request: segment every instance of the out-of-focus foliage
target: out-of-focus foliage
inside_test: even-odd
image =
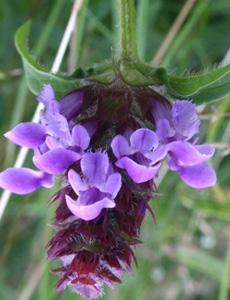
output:
[[[215,143],[217,148],[213,163],[218,175],[218,185],[209,190],[195,191],[183,185],[174,174],[166,174],[159,187],[159,195],[151,202],[157,217],[157,225],[154,225],[150,216],[146,217],[142,232],[143,245],[137,249],[139,264],[131,276],[126,276],[122,284],[114,291],[107,291],[103,299],[118,300],[128,299],[137,300],[225,300],[229,299],[230,267],[229,233],[230,225],[230,160],[229,156],[230,150],[230,95],[216,104],[211,104],[200,108],[200,115],[203,120],[203,141]],[[45,246],[52,232],[48,224],[52,223],[54,206],[48,207],[47,200],[53,193],[41,190],[35,194],[25,197],[12,196],[0,226],[0,299],[65,300],[80,299],[68,290],[57,296],[53,288],[57,279],[49,272],[53,266],[46,259]],[[1,0],[0,5],[0,128],[1,135],[20,120],[29,120],[36,105],[33,95],[28,92],[23,78],[21,61],[14,46],[14,34],[17,28],[31,17],[33,21],[31,43],[34,53],[39,54],[41,64],[51,66],[71,9],[72,1],[53,1]],[[189,71],[194,73],[220,63],[223,59],[229,47],[229,32],[230,2],[226,0],[210,1],[192,23],[190,18],[196,13],[195,5],[186,22],[175,38],[162,63],[174,72],[185,74]],[[82,67],[110,57],[114,52],[113,44],[115,40],[116,17],[113,0],[89,0],[79,26],[76,51],[78,66]],[[150,61],[153,57],[182,7],[184,1],[159,0],[137,0],[137,6],[139,51],[144,61]],[[1,169],[11,164],[15,156],[15,147],[7,145],[4,138],[0,136],[0,155]],[[70,50],[62,65],[62,71],[71,70]],[[191,25],[184,30],[189,21]],[[56,9],[56,14],[52,13]]]

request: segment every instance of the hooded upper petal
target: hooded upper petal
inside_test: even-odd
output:
[[[42,125],[37,123],[31,122],[24,122],[26,123],[21,123],[16,126],[15,128],[10,131],[8,131],[5,135],[9,140],[18,145],[25,147],[31,148],[35,148],[44,143],[46,136],[46,128]]]
[[[194,188],[199,189],[210,187],[216,184],[216,175],[214,170],[209,166],[205,164],[194,165],[196,166],[186,167],[181,167],[177,170],[182,180],[188,185]]]
[[[168,100],[164,99],[154,99],[153,97],[152,102],[152,107],[151,112],[154,119],[154,123],[156,124],[159,120],[164,119],[169,120],[167,121],[171,122],[171,104]]]
[[[137,163],[133,160],[127,157],[124,157],[122,158],[116,162],[116,166],[118,166],[118,167],[126,170],[128,174],[134,182],[138,183],[142,183],[150,180],[154,178],[158,173],[160,168],[160,164],[159,163],[156,165],[152,167],[145,166]]]
[[[102,192],[111,194],[111,197],[114,199],[117,195],[120,189],[122,184],[122,180],[121,175],[117,172],[112,174],[108,177],[108,178],[105,184],[101,190]]]
[[[131,149],[129,144],[126,138],[123,136],[119,134],[120,135],[115,136],[112,141],[111,146],[111,147],[116,158],[121,158],[123,156],[127,156],[131,154]]]
[[[51,85],[44,85],[44,86],[41,92],[37,98],[40,102],[44,103],[45,107],[45,110],[40,113],[40,116],[42,124],[46,126],[47,133],[56,138],[60,139],[60,141],[64,144],[62,145],[69,146],[71,143],[71,138],[69,126],[68,122],[65,116],[60,113],[60,104],[59,102],[55,100],[55,97],[54,92]]]
[[[58,113],[42,112],[41,113],[41,118],[42,122],[46,127],[46,129],[47,133],[59,140],[64,146],[70,146],[72,141],[72,138],[70,132],[69,125],[65,117]]]
[[[42,155],[40,155],[34,156],[33,160],[35,165],[40,169],[50,174],[56,175],[57,174],[61,173],[67,169],[68,167],[81,158],[80,154],[70,150],[62,148],[58,148],[51,150]]]
[[[49,84],[45,84],[42,89],[38,96],[37,95],[37,99],[40,103],[41,101],[44,105],[48,105],[49,102],[55,100],[55,94],[53,89],[51,85]]]
[[[179,100],[174,103],[174,104],[172,108],[172,121],[175,129],[177,133],[188,139],[189,139],[199,131],[200,121],[197,114],[196,107],[192,102],[185,100]]]
[[[81,161],[81,168],[84,175],[87,179],[89,183],[96,186],[98,185],[99,186],[104,183],[106,175],[108,171],[109,165],[109,161],[107,153],[97,152],[95,153],[85,153],[82,158]]]
[[[81,195],[80,194],[81,191],[85,191],[90,187],[86,184],[87,183],[83,181],[78,173],[71,169],[68,173],[68,180],[73,189],[77,195]]]
[[[68,120],[69,120],[77,116],[80,112],[83,102],[85,92],[82,88],[82,90],[76,90],[71,92],[63,97],[59,103],[60,111],[61,114]]]
[[[167,139],[173,137],[175,135],[175,131],[172,127],[167,119],[160,119],[157,123],[157,128],[156,133],[158,137],[159,140],[165,143],[166,141],[167,143]]]
[[[152,130],[145,128],[140,128],[133,132],[130,138],[130,141],[131,147],[135,152],[139,152],[144,153],[150,151],[151,151],[157,147],[158,145],[158,139],[156,134]]]
[[[27,168],[8,168],[0,174],[0,187],[4,189],[10,190],[12,193],[21,194],[21,195],[26,194],[33,192],[41,186],[49,187],[52,186],[52,177],[51,177],[44,173],[39,171],[35,171]]]
[[[80,147],[83,150],[87,149],[89,145],[90,141],[90,137],[87,130],[81,125],[75,125],[72,130],[72,133],[73,145]]]

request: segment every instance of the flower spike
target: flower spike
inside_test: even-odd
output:
[[[86,299],[94,299],[102,295],[104,284],[112,288],[121,282],[124,274],[131,271],[132,263],[136,263],[134,248],[139,242],[140,228],[147,211],[154,215],[149,203],[156,195],[156,188],[154,182],[160,171],[162,163],[166,159],[170,171],[177,172],[181,180],[190,187],[198,189],[209,187],[216,183],[216,173],[205,163],[214,155],[214,148],[210,145],[197,144],[200,124],[195,105],[189,100],[176,100],[172,105],[168,100],[149,88],[126,88],[117,84],[108,87],[98,84],[92,84],[71,92],[59,101],[55,100],[55,93],[51,85],[45,85],[37,99],[44,104],[39,125],[31,122],[18,124],[14,129],[5,134],[13,143],[33,149],[33,162],[37,170],[26,168],[10,168],[0,173],[0,186],[14,193],[22,195],[30,193],[42,187],[50,188],[57,176],[61,179],[62,187],[51,199],[58,203],[54,223],[55,234],[48,244],[48,256],[50,260],[59,260],[62,266],[53,272],[60,277],[57,287],[58,292],[69,286],[76,292]],[[142,116],[141,121],[137,116],[133,106]]]

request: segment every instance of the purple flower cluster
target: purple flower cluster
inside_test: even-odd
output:
[[[170,170],[178,172],[181,179],[188,185],[194,188],[205,188],[214,185],[216,181],[216,177],[214,169],[203,163],[214,155],[214,148],[210,145],[197,145],[194,137],[199,131],[200,121],[197,115],[195,105],[188,101],[176,101],[170,111],[162,109],[160,118],[158,117],[157,112],[153,109],[152,113],[156,122],[156,133],[152,130],[145,128],[138,129],[133,132],[129,130],[123,135],[118,135],[113,139],[112,144],[113,152],[117,159],[116,166],[126,171],[132,180],[136,183],[141,183],[152,179],[157,176],[161,165],[161,161],[167,157],[168,161],[168,166]]]
[[[200,124],[195,105],[185,100],[176,100],[172,106],[168,100],[149,89],[147,94],[140,95],[138,100],[122,87],[119,91],[99,85],[94,85],[71,92],[58,102],[51,85],[45,85],[37,99],[44,105],[39,124],[30,122],[20,124],[4,135],[17,145],[33,149],[33,162],[37,170],[26,168],[10,168],[0,173],[0,187],[17,194],[28,194],[41,187],[53,187],[55,177],[61,176],[62,189],[54,195],[53,201],[59,201],[55,221],[56,234],[47,247],[49,259],[60,259],[65,266],[55,271],[61,278],[56,289],[60,290],[69,285],[77,292],[88,299],[93,299],[102,293],[103,283],[111,286],[119,282],[123,274],[130,270],[133,254],[133,246],[139,243],[140,227],[147,208],[151,210],[148,203],[154,196],[154,179],[158,176],[163,161],[167,161],[169,169],[178,173],[181,179],[188,185],[197,189],[209,187],[216,183],[216,175],[212,168],[205,163],[215,152],[211,145],[197,145]],[[139,106],[142,117],[141,125],[132,109]],[[141,104],[143,100],[146,106],[145,113]],[[115,104],[108,105],[107,99]],[[150,100],[145,98],[150,93]],[[120,117],[122,110],[124,114]]]
[[[121,175],[113,171],[112,167],[109,162],[108,155],[100,151],[90,153],[88,148],[90,143],[90,136],[86,128],[79,124],[73,124],[67,121],[66,117],[60,113],[60,104],[55,100],[54,91],[50,85],[45,85],[37,100],[45,104],[45,109],[41,114],[41,124],[29,122],[20,124],[4,135],[15,144],[33,149],[34,153],[33,160],[34,164],[39,170],[33,170],[26,168],[10,168],[0,174],[0,186],[17,194],[26,194],[34,191],[41,186],[46,187],[51,187],[54,181],[53,177],[66,172],[69,183],[77,195],[77,199],[72,199],[68,196],[66,196],[67,205],[72,213],[76,216],[84,220],[90,220],[96,218],[100,213],[103,208],[111,208],[115,206],[114,200],[121,187]],[[81,177],[74,169],[80,160]]]

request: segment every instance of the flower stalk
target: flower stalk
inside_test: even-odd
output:
[[[120,60],[125,61],[129,60],[138,61],[137,41],[136,34],[136,22],[135,7],[134,0],[118,0],[119,20],[120,18],[119,31],[120,46],[119,49],[119,56]]]

